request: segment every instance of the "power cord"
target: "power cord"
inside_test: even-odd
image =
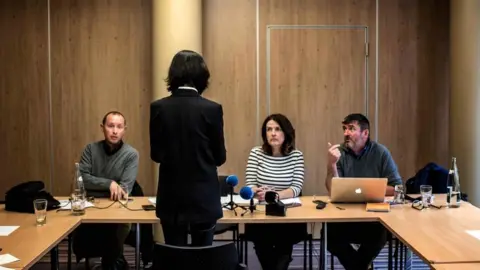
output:
[[[117,202],[130,211],[146,211],[142,208],[134,209],[129,208],[127,205],[128,204],[121,203],[123,202],[116,200],[118,201],[114,201],[110,206],[107,207],[109,207],[115,203],[116,202]]]
[[[117,203],[117,202],[128,210],[131,211],[144,211],[144,209],[143,208],[135,209],[130,208],[125,204],[118,200],[116,200],[107,206],[103,207],[96,206],[94,205],[87,208],[102,209],[107,209]],[[61,209],[67,206],[72,204],[72,198],[69,198],[69,201],[64,205],[59,205],[60,209],[55,210],[58,212],[61,211],[71,211],[71,209]],[[87,199],[87,201],[92,203],[93,205],[94,199],[95,198],[91,197]]]

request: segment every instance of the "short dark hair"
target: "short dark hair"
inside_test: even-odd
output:
[[[168,72],[168,76],[166,80],[168,91],[172,91],[177,89],[182,86],[188,86],[195,87],[200,95],[208,86],[208,81],[210,77],[210,73],[206,64],[202,56],[194,51],[188,50],[182,50],[176,54],[173,58]]]
[[[368,118],[362,114],[358,113],[354,113],[347,116],[346,116],[342,122],[342,124],[346,125],[347,124],[351,124],[356,121],[362,131],[366,129],[370,130],[370,124]]]
[[[265,153],[272,155],[273,153],[272,148],[268,142],[266,134],[266,129],[267,123],[271,120],[277,122],[284,134],[284,141],[281,148],[281,152],[283,155],[287,155],[295,149],[295,131],[291,123],[287,117],[281,114],[271,114],[263,122],[261,131],[263,142],[262,148]]]
[[[111,111],[107,112],[104,116],[102,120],[102,125],[105,125],[107,118],[110,115],[119,115],[123,117],[124,119],[124,125],[126,126],[127,123],[126,120],[125,116],[120,112],[118,111]]]

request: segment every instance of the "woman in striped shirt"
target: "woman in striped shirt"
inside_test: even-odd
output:
[[[296,197],[301,194],[304,178],[304,164],[303,153],[295,148],[295,131],[288,118],[281,114],[274,114],[267,117],[263,123],[262,130],[263,145],[252,149],[249,156],[246,171],[246,185],[250,186],[260,201],[264,200],[265,190],[274,189],[279,195],[281,199]],[[307,233],[305,224],[248,224],[246,228],[246,238],[254,243],[257,256],[264,270],[278,270],[287,269],[292,259],[293,245],[304,239]]]

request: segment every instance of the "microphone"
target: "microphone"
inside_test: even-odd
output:
[[[240,197],[245,200],[250,200],[254,197],[254,193],[251,187],[245,186],[241,188],[240,193]]]
[[[252,189],[251,187],[245,186],[241,188],[240,193],[240,197],[245,200],[250,200],[250,204],[248,209],[241,207],[245,210],[244,211],[241,215],[242,216],[244,216],[249,210],[251,214],[254,210],[256,210],[256,206],[254,204],[253,198],[255,194]]]
[[[221,207],[230,210],[235,210],[235,208],[240,207],[234,202],[233,197],[233,192],[234,188],[238,183],[238,177],[235,175],[230,175],[226,177],[225,182],[228,186],[230,195],[230,201],[226,203]]]
[[[235,175],[229,175],[225,180],[226,183],[229,187],[230,197],[230,201],[228,204],[232,207],[234,206],[234,202],[233,198],[234,188],[238,183],[238,177]]]
[[[238,183],[238,177],[235,175],[229,175],[226,179],[225,181],[227,185],[232,186],[230,187],[235,187]]]

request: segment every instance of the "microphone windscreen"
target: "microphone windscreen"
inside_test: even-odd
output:
[[[239,193],[241,198],[245,200],[249,200],[253,198],[254,194],[254,193],[251,187],[245,186],[241,188]]]
[[[238,184],[238,177],[235,175],[231,175],[227,177],[225,181],[226,181],[226,184],[234,187],[235,186]]]

